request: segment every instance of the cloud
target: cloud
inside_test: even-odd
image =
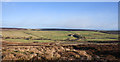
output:
[[[2,2],[116,2],[120,1],[120,0],[2,0]]]

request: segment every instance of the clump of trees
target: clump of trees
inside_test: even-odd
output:
[[[27,37],[29,38],[25,38],[25,40],[32,40],[32,36]]]
[[[67,35],[75,38],[77,38],[73,40],[82,40],[80,39],[86,40],[85,36],[78,34],[74,33],[76,34],[69,34]],[[69,39],[68,38],[68,40],[69,40]]]

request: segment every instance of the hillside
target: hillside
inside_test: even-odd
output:
[[[82,41],[117,41],[119,36],[117,35],[119,34],[109,34],[109,32],[107,33],[102,31],[88,30],[78,30],[80,31],[76,30],[68,29],[67,30],[63,29],[30,29],[14,28],[3,28],[2,30],[2,34],[1,32],[3,40],[12,41],[28,42],[35,42],[33,41],[42,42],[49,42],[53,41],[51,42],[58,41],[72,41],[73,39],[73,41],[77,38],[69,36],[71,34],[76,34],[81,35],[87,39],[76,40],[77,42]],[[27,39],[32,38],[29,40]]]

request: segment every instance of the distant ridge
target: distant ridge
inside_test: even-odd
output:
[[[95,30],[83,29],[62,29],[54,28],[56,29],[50,28],[48,29],[32,29],[30,30],[37,31],[92,31],[105,33],[110,34],[120,34],[120,31],[114,30]],[[4,30],[27,30],[29,29],[21,28],[0,28],[1,31],[1,29]]]
[[[40,28],[36,29],[30,29],[32,30],[36,30],[49,31],[119,31],[117,30],[99,30],[87,29],[66,29],[54,28],[46,28],[38,29]],[[0,27],[0,29],[4,29],[2,30],[7,29],[9,29],[14,30],[12,29],[21,30],[28,30],[30,28],[5,28],[7,27],[3,28]]]
[[[66,29],[54,28],[41,28],[43,29],[39,28],[35,28],[37,29],[30,29],[33,30],[42,30],[46,31],[44,30],[53,31],[119,31],[117,30],[100,30],[88,29]],[[22,30],[26,30],[30,28],[5,28],[7,27],[3,28],[4,27],[1,28],[0,26],[0,29],[15,29]]]
[[[48,31],[96,31],[98,30],[94,30],[82,29],[41,29],[39,30]]]
[[[1,29],[6,30],[28,30],[24,28],[0,28],[1,31]]]

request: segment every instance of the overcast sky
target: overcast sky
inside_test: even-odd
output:
[[[9,27],[26,28],[60,28],[83,29],[92,29],[109,30],[117,30],[118,28],[118,3],[116,2],[4,2],[2,5],[2,17],[3,15],[2,21],[3,19],[2,23],[3,27]]]

